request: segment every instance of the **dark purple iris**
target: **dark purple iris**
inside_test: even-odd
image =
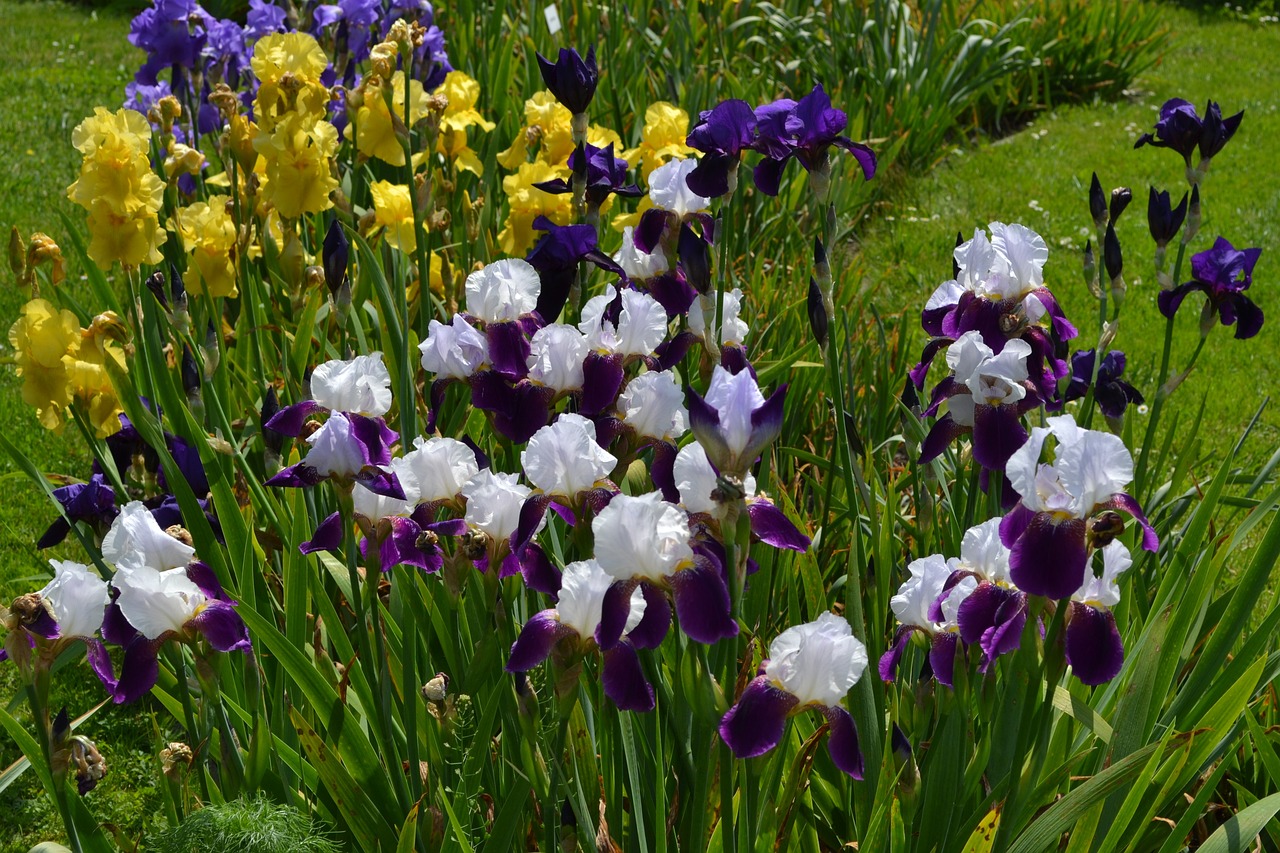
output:
[[[817,84],[812,91],[798,102],[784,100],[757,108],[755,115],[757,123],[756,148],[766,156],[755,168],[754,176],[757,187],[768,195],[777,195],[783,170],[790,159],[795,158],[810,173],[822,173],[827,164],[829,151],[833,146],[852,153],[861,167],[865,179],[870,180],[875,175],[876,157],[869,147],[853,141],[843,134],[848,122],[847,115],[841,110],[832,107],[830,99],[821,86]]]
[[[1175,208],[1171,202],[1171,197],[1168,191],[1157,192],[1152,186],[1149,193],[1148,210],[1148,224],[1151,235],[1157,246],[1164,247],[1175,238],[1181,229],[1186,216],[1188,199],[1186,193]]]
[[[115,493],[113,488],[105,482],[103,473],[94,473],[88,482],[67,485],[54,490],[52,494],[61,506],[65,516],[55,520],[41,537],[36,547],[41,550],[61,543],[71,531],[71,525],[77,522],[85,522],[100,533],[104,533],[119,512],[115,504]]]
[[[1185,297],[1193,291],[1201,291],[1207,296],[1206,317],[1217,316],[1222,325],[1236,325],[1235,336],[1238,340],[1250,338],[1259,333],[1264,321],[1263,311],[1243,292],[1251,286],[1253,270],[1261,253],[1261,248],[1237,249],[1220,235],[1211,248],[1192,257],[1191,265],[1193,280],[1159,294],[1158,301],[1161,312],[1165,317],[1173,318]]]
[[[560,48],[557,61],[553,63],[538,53],[537,60],[545,84],[559,102],[575,115],[586,114],[595,93],[599,78],[594,46],[589,48],[585,61],[575,48]]]
[[[1174,97],[1163,104],[1153,133],[1144,133],[1135,143],[1135,148],[1149,144],[1155,147],[1169,148],[1181,154],[1189,167],[1192,154],[1198,147],[1202,161],[1207,161],[1220,152],[1239,127],[1244,111],[1224,119],[1219,106],[1216,102],[1208,101],[1204,119],[1198,116],[1194,106],[1188,101]]]
[[[1094,386],[1094,397],[1103,413],[1107,418],[1120,418],[1128,405],[1138,405],[1144,402],[1142,394],[1130,384],[1121,378],[1126,368],[1126,356],[1122,351],[1112,350],[1103,359],[1097,370],[1096,382],[1093,374],[1097,351],[1091,349],[1074,353],[1072,357],[1072,377],[1065,393],[1065,400],[1069,401],[1084,398],[1092,382]]]
[[[537,271],[542,284],[536,310],[546,324],[556,322],[564,306],[581,262],[588,261],[603,270],[622,277],[624,271],[610,257],[599,250],[596,228],[588,224],[561,226],[540,215],[533,223],[534,228],[546,232],[525,258]]]
[[[747,102],[739,99],[730,99],[721,103],[709,111],[702,112],[696,125],[687,137],[686,144],[704,154],[686,180],[689,188],[700,196],[714,198],[727,194],[731,188],[731,174],[736,175],[742,151],[753,148],[757,124],[755,113]]]
[[[576,179],[585,181],[587,204],[598,209],[612,194],[635,198],[644,193],[634,182],[627,183],[628,161],[614,156],[613,143],[601,148],[585,143],[569,155],[568,166]],[[559,178],[534,184],[536,188],[551,194],[567,194],[573,192],[571,180]]]

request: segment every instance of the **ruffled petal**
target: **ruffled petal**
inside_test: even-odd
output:
[[[252,649],[247,627],[230,602],[212,602],[205,606],[188,624],[201,634],[214,649],[223,652],[237,651],[248,652]]]
[[[759,540],[777,548],[803,552],[809,548],[811,542],[779,508],[767,499],[759,498],[748,503],[748,511],[752,532]]]
[[[508,672],[525,672],[546,660],[557,642],[564,637],[575,633],[573,629],[560,623],[554,609],[548,609],[535,614],[526,622],[511,649],[508,661],[504,669]]]
[[[299,550],[304,554],[309,554],[319,551],[337,552],[341,548],[343,537],[343,528],[339,512],[334,512],[325,518],[317,527],[311,539],[299,545]]]
[[[1058,521],[1049,513],[1036,513],[1010,550],[1010,577],[1018,588],[1030,594],[1056,599],[1067,598],[1082,586],[1087,565],[1086,522],[1082,519],[1071,518]]]
[[[820,710],[826,718],[829,726],[828,751],[833,762],[840,770],[856,780],[863,779],[863,758],[860,750],[856,726],[849,712],[840,706],[822,706]]]
[[[706,644],[713,644],[724,638],[736,636],[739,630],[737,623],[732,617],[729,592],[721,573],[714,568],[709,561],[701,561],[697,567],[683,570],[671,577],[676,610],[681,630],[694,641]]]

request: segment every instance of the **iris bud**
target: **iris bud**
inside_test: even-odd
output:
[[[813,277],[810,278],[807,302],[808,315],[812,333],[819,346],[825,349],[828,339],[828,318],[821,291]]]
[[[1089,193],[1089,203],[1091,215],[1096,228],[1101,231],[1106,228],[1108,221],[1107,200],[1096,172],[1092,175]]]
[[[1109,209],[1110,221],[1113,225],[1132,200],[1132,193],[1129,187],[1119,187],[1112,190]]]

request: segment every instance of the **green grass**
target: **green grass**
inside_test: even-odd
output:
[[[1081,331],[1080,349],[1096,343],[1097,304],[1083,285],[1080,253],[1092,229],[1087,198],[1091,172],[1096,171],[1105,188],[1131,186],[1135,199],[1118,224],[1129,288],[1115,345],[1129,353],[1129,379],[1149,397],[1153,397],[1165,324],[1155,305],[1156,285],[1146,218],[1147,186],[1171,190],[1177,198],[1185,189],[1182,159],[1168,150],[1132,148],[1134,139],[1152,126],[1162,102],[1177,95],[1200,105],[1212,97],[1228,115],[1244,108],[1246,117],[1238,134],[1214,161],[1204,193],[1205,222],[1191,250],[1202,251],[1221,233],[1238,247],[1263,246],[1250,294],[1269,317],[1260,335],[1248,341],[1234,341],[1231,328],[1216,327],[1194,372],[1176,396],[1179,410],[1190,415],[1201,397],[1205,398],[1204,452],[1220,460],[1265,397],[1280,391],[1271,367],[1280,357],[1280,254],[1276,250],[1280,229],[1280,178],[1273,164],[1280,119],[1265,72],[1280,50],[1280,28],[1199,14],[1170,6],[1166,13],[1176,41],[1160,65],[1142,77],[1138,90],[1123,102],[1062,108],[1041,116],[1016,135],[953,151],[944,163],[921,179],[909,179],[883,203],[865,234],[861,262],[867,285],[881,289],[875,300],[886,310],[917,310],[937,284],[950,276],[950,251],[958,230],[966,233],[993,220],[1022,222],[1043,234],[1051,249],[1045,279]],[[1189,299],[1177,318],[1174,368],[1186,362],[1197,341],[1200,297]],[[1280,419],[1273,402],[1245,449],[1245,458],[1263,462],[1280,444]],[[926,337],[916,324],[917,346]]]
[[[0,18],[8,60],[0,66],[0,139],[0,227],[6,240],[13,224],[27,237],[32,230],[44,230],[61,243],[63,234],[56,211],[73,212],[64,192],[76,171],[79,154],[69,145],[72,128],[96,106],[118,104],[138,54],[125,40],[129,18],[107,12],[89,13],[85,8],[58,3],[18,3],[0,0]],[[91,808],[117,822],[129,834],[136,836],[159,812],[151,714],[141,709],[106,705],[86,725],[84,731],[96,740],[110,768],[108,778],[89,797]],[[53,518],[55,511],[33,493],[30,482],[5,455],[0,464],[0,600],[42,585],[46,556],[35,552],[31,545]],[[8,367],[0,369],[0,411],[6,416],[6,437],[48,471],[83,476],[91,463],[86,447],[71,430],[60,436],[41,429],[20,399],[20,381]],[[61,826],[34,773],[28,773],[0,795],[0,853],[23,853],[40,840],[61,837]],[[54,702],[66,705],[74,716],[103,700],[102,688],[83,669],[79,678],[58,680]],[[7,330],[26,297],[16,288],[6,268],[0,290],[1,360],[9,357]],[[0,697],[9,698],[19,691],[12,666],[0,666]],[[19,758],[11,740],[0,737],[0,769]]]

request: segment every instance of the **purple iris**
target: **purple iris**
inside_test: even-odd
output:
[[[211,82],[224,82],[233,89],[239,89],[242,74],[250,69],[250,57],[246,46],[245,33],[242,27],[234,21],[209,18],[207,25],[207,40],[201,53],[205,61],[206,86]]]
[[[687,137],[686,144],[704,154],[687,180],[688,185],[697,195],[712,198],[728,194],[735,183],[741,152],[753,148],[757,124],[755,113],[747,102],[739,99],[730,99],[701,114],[698,122]]]
[[[1236,339],[1247,339],[1256,335],[1263,326],[1264,312],[1243,292],[1251,286],[1253,270],[1261,253],[1261,248],[1237,249],[1220,235],[1211,248],[1192,256],[1191,266],[1193,280],[1159,294],[1158,302],[1161,313],[1170,319],[1175,315],[1185,297],[1194,290],[1206,294],[1205,318],[1211,318],[1216,315],[1223,326],[1236,325],[1235,335]]]
[[[1169,148],[1182,155],[1189,168],[1192,154],[1198,147],[1202,161],[1207,161],[1220,152],[1235,133],[1243,119],[1243,111],[1224,119],[1217,103],[1208,101],[1204,119],[1198,115],[1194,106],[1188,101],[1174,97],[1163,104],[1153,133],[1144,133],[1135,143],[1135,149],[1147,145]]]
[[[1065,393],[1065,401],[1083,399],[1092,383],[1094,388],[1094,397],[1104,415],[1109,418],[1120,418],[1129,404],[1138,405],[1144,402],[1143,395],[1122,378],[1126,365],[1126,355],[1120,350],[1110,350],[1097,368],[1096,382],[1094,376],[1096,351],[1091,349],[1074,353],[1072,357],[1072,377]]]
[[[102,472],[96,472],[87,482],[67,485],[54,490],[53,495],[61,506],[64,514],[54,521],[37,542],[37,549],[44,549],[61,543],[71,531],[71,525],[84,521],[98,533],[105,532],[118,513],[115,503],[115,490],[106,483]]]
[[[156,0],[155,4],[132,19],[128,41],[147,53],[147,59],[136,75],[136,81],[146,84],[156,84],[158,72],[167,67],[188,69],[195,69],[206,39],[206,27],[211,18],[195,0]]]
[[[526,256],[526,260],[537,272],[541,282],[541,288],[535,309],[545,323],[553,323],[557,321],[567,299],[581,262],[588,261],[605,271],[622,276],[624,271],[613,259],[599,250],[597,231],[591,224],[559,226],[544,216],[538,216],[533,223],[534,228],[546,233]]]
[[[250,0],[246,21],[245,34],[248,39],[256,40],[268,34],[286,31],[286,13],[284,9],[266,0]]]
[[[843,134],[848,122],[847,115],[841,110],[832,107],[830,99],[821,86],[817,84],[812,91],[797,102],[785,99],[757,108],[755,114],[757,126],[756,148],[766,156],[755,168],[754,176],[757,187],[769,196],[777,195],[783,170],[790,159],[796,158],[808,173],[822,173],[827,168],[829,151],[833,146],[853,154],[862,170],[865,180],[870,180],[876,172],[876,156],[869,147],[853,141]]]
[[[613,142],[602,149],[585,142],[571,153],[568,159],[568,165],[575,178],[585,182],[586,192],[585,198],[589,206],[598,209],[612,194],[633,198],[642,195],[643,191],[634,183],[626,183],[628,166],[627,161],[614,156]],[[535,184],[536,188],[551,194],[568,194],[573,192],[571,180],[557,178],[552,180]]]
[[[786,389],[786,385],[779,387],[767,400],[759,389],[755,376],[747,369],[734,374],[719,365],[715,365],[705,399],[691,388],[687,394],[691,428],[716,470],[744,478],[762,451],[780,435]]]
[[[1158,192],[1152,186],[1149,193],[1148,212],[1148,224],[1150,233],[1158,247],[1164,247],[1176,237],[1183,225],[1187,212],[1188,197],[1185,193],[1176,207],[1172,205],[1169,191]]]
[[[575,48],[560,48],[557,61],[553,63],[538,53],[537,60],[545,84],[559,102],[575,115],[586,114],[594,95],[600,78],[593,45],[584,60]]]

